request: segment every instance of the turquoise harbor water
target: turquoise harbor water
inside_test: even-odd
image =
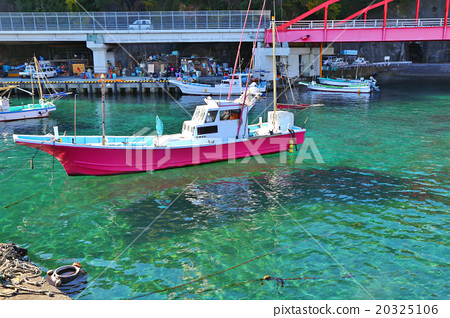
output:
[[[60,164],[42,151],[34,158],[34,171],[27,167],[1,184],[1,207],[34,194],[49,185],[54,164],[53,185],[41,193],[16,205],[0,210],[0,242],[14,242],[29,249],[30,258],[45,271],[79,260],[88,273],[86,289],[71,296],[77,299],[368,299],[448,299],[450,295],[449,277],[449,163],[450,81],[431,80],[386,82],[381,83],[381,93],[371,96],[319,94],[299,89],[296,93],[303,103],[320,103],[324,106],[296,114],[296,123],[303,123],[307,117],[307,136],[310,144],[315,144],[324,162],[319,163],[309,147],[310,158],[300,163],[298,153],[264,156],[262,160],[242,160],[132,175],[101,177],[68,177]],[[190,114],[203,98],[154,96],[109,96],[107,103],[107,134],[130,135],[145,127],[154,128],[157,113],[164,123],[166,133],[177,133],[188,116],[182,108]],[[14,146],[11,133],[38,134],[52,132],[52,125],[58,125],[61,132],[73,133],[73,102],[66,98],[48,119],[0,123],[1,150]],[[101,99],[78,96],[77,133],[82,134],[99,134],[101,122]],[[0,152],[1,181],[13,174],[27,162],[36,150],[24,146]],[[263,98],[252,111],[252,119],[256,119],[270,101]],[[284,279],[284,288],[276,280],[259,282],[266,275]]]

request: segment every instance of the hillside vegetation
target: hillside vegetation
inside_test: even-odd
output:
[[[7,11],[30,12],[60,12],[101,11],[186,11],[209,10],[246,10],[249,2],[240,0],[127,0],[16,0],[14,1],[0,0],[0,11]],[[324,0],[274,0],[266,2],[266,10],[275,11],[277,20],[288,20],[292,19],[326,1]],[[337,3],[333,4],[329,7],[328,19],[334,19],[344,18],[353,13],[373,3],[373,0],[343,0]],[[397,0],[390,5],[395,6],[405,4],[411,6],[415,6],[416,0]],[[262,7],[263,0],[252,0],[251,10],[260,10]],[[382,14],[382,8],[377,8],[376,10],[370,11],[369,16],[378,17]],[[323,9],[317,13],[311,16],[310,19],[323,19]]]

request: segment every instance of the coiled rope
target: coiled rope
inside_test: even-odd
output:
[[[0,244],[0,282],[3,287],[13,289],[13,291],[7,293],[3,292],[0,292],[0,296],[7,297],[11,297],[16,295],[21,292],[39,294],[46,294],[51,296],[55,293],[64,294],[59,292],[53,292],[46,290],[37,290],[28,288],[22,285],[22,282],[36,286],[41,286],[45,281],[44,277],[41,281],[31,281],[30,279],[38,277],[42,274],[41,268],[29,262],[25,258],[26,250],[19,247],[12,243],[9,244]]]

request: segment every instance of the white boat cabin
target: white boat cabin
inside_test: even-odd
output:
[[[238,130],[239,129],[239,138],[244,138],[248,137],[247,119],[249,107],[247,106],[242,107],[241,105],[235,103],[216,101],[211,99],[207,101],[207,105],[203,105],[197,106],[192,119],[183,123],[182,134],[183,137],[198,138],[221,138],[223,141],[231,138],[236,138]],[[239,127],[239,122],[241,123],[241,127]]]
[[[199,139],[204,138],[210,139],[219,138],[224,142],[229,139],[241,139],[285,133],[294,128],[294,115],[290,112],[278,110],[276,113],[272,111],[268,112],[268,121],[263,123],[261,117],[258,124],[252,125],[248,125],[248,112],[250,108],[246,106],[241,110],[241,105],[228,102],[222,104],[218,101],[206,99],[207,105],[197,106],[192,119],[183,123],[182,137],[187,138],[195,138]],[[239,129],[239,136],[236,135]]]

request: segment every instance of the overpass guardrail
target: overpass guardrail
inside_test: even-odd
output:
[[[425,18],[423,19],[386,19],[386,28],[398,28],[421,27],[444,27],[445,18]],[[326,25],[327,29],[352,29],[359,28],[357,29],[372,28],[383,28],[383,19],[369,19],[365,20],[359,19],[357,20],[350,20],[344,22],[340,20],[328,20]],[[287,28],[288,30],[303,29],[324,29],[325,25],[325,20],[312,20],[310,21],[300,21],[291,25]],[[277,26],[281,25],[290,21],[277,21]],[[450,23],[446,24],[450,26]]]
[[[246,11],[157,11],[153,12],[57,12],[53,13],[19,12],[0,12],[0,31],[10,31],[14,32],[33,31],[109,31],[130,30],[130,26],[137,20],[146,20],[151,22],[151,28],[142,26],[142,30],[187,30],[230,29],[242,29],[244,25],[246,15]],[[249,14],[246,25],[246,29],[257,29],[258,27],[261,11],[253,10],[249,12]],[[261,25],[263,29],[269,27],[270,21],[270,11],[266,9],[263,13],[263,17]],[[132,30],[141,30],[139,26]]]

